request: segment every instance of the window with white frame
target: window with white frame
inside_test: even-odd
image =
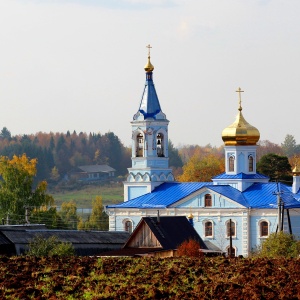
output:
[[[204,206],[207,207],[211,207],[212,205],[212,198],[210,194],[206,194],[205,197],[204,202],[205,200]]]
[[[259,222],[259,227],[260,237],[268,237],[269,235],[269,223],[265,220]]]
[[[158,133],[156,139],[157,155],[159,157],[164,157],[164,137],[162,133]]]
[[[213,235],[213,223],[210,221],[206,221],[204,224],[204,236],[207,237],[212,237]]]
[[[229,158],[228,163],[229,168],[229,172],[234,172],[234,168],[235,158],[232,154]]]
[[[144,138],[142,134],[140,133],[139,133],[136,138],[136,146],[137,144],[136,151],[136,157],[143,157],[144,155],[143,151],[144,149]]]
[[[124,225],[124,230],[131,234],[133,229],[132,221],[130,220],[125,220]]]
[[[252,155],[249,155],[248,160],[248,166],[249,172],[253,172],[254,168],[254,160]]]

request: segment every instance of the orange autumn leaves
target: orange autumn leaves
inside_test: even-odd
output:
[[[224,162],[224,158],[220,155],[211,153],[205,154],[201,154],[195,153],[187,163],[183,167],[183,174],[178,176],[176,180],[183,182],[209,182],[215,176],[219,174],[224,172],[225,168]]]

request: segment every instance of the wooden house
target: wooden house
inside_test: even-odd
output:
[[[75,179],[79,181],[86,182],[102,181],[114,178],[116,170],[113,168],[107,165],[83,165],[85,166],[80,166],[75,170],[77,171],[70,173],[70,177]]]
[[[124,256],[140,256],[147,255],[161,257],[176,256],[176,250],[183,242],[191,239],[196,241],[199,243],[201,251],[208,253],[220,254],[222,251],[213,245],[206,245],[187,218],[183,216],[165,216],[161,217],[157,217],[143,217],[134,230],[125,244],[122,249],[108,253],[103,253],[103,255]]]

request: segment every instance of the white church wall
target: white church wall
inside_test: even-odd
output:
[[[251,213],[250,222],[250,250],[251,252],[256,250],[257,248],[268,236],[262,236],[261,231],[261,222],[266,221],[268,224],[269,228],[269,234],[276,231],[277,223],[278,221],[276,213],[276,210],[271,210],[273,211],[268,210],[262,211],[264,210],[257,210]]]

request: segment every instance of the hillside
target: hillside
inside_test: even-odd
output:
[[[60,207],[63,202],[68,202],[72,200],[77,204],[77,208],[92,208],[92,200],[94,200],[96,196],[102,196],[103,201],[103,205],[106,205],[114,203],[118,203],[123,201],[123,197],[124,189],[122,183],[112,183],[114,184],[98,185],[91,185],[79,186],[70,190],[61,189],[57,190],[53,189],[48,191],[53,197],[55,201],[56,206]]]

